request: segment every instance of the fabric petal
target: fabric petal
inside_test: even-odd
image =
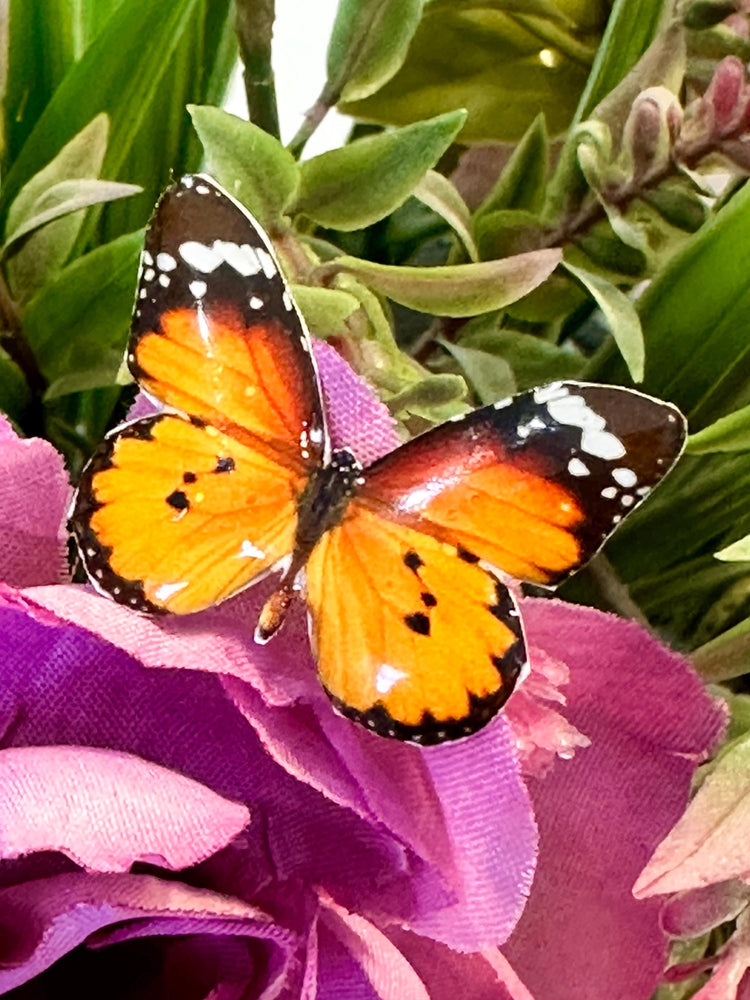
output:
[[[0,414],[0,580],[18,587],[59,582],[67,578],[65,518],[71,492],[62,457],[49,442],[38,438],[22,439],[17,436],[4,416]]]
[[[539,861],[531,898],[504,952],[533,994],[546,1000],[645,1000],[655,989],[665,962],[667,942],[659,923],[660,903],[634,900],[631,889],[649,855],[685,809],[694,768],[712,750],[724,729],[724,717],[685,660],[661,646],[638,625],[601,612],[556,601],[527,599],[520,603],[529,643],[568,665],[570,676],[565,692],[568,703],[560,712],[592,741],[590,748],[578,750],[573,760],[556,762],[548,776],[528,780],[540,833]]]
[[[248,823],[249,813],[244,805],[228,801],[200,783],[133,755],[86,747],[40,746],[0,750],[0,858],[9,859],[34,851],[60,851],[85,868],[96,871],[125,871],[136,861],[146,861],[175,870],[192,866],[226,845]]]

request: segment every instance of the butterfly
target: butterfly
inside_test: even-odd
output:
[[[265,233],[246,211],[206,175],[187,175],[163,194],[146,233],[127,359],[131,374],[164,410],[117,427],[106,437],[83,471],[72,509],[72,528],[87,575],[98,590],[139,612],[187,614],[208,608],[275,571],[279,583],[260,614],[255,639],[265,643],[278,631],[293,600],[304,590],[320,681],[338,711],[380,735],[429,745],[468,736],[490,722],[528,669],[523,627],[508,578],[553,588],[588,561],[627,513],[637,507],[674,464],[686,439],[685,419],[675,407],[630,389],[577,382],[560,382],[489,405],[429,430],[364,469],[349,449],[332,450],[309,336]]]

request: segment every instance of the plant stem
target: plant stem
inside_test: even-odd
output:
[[[274,0],[235,0],[235,25],[244,67],[244,80],[250,120],[272,136],[279,138],[279,123],[273,71],[271,62],[272,36],[275,13]]]
[[[637,622],[645,628],[650,629],[648,620],[640,608],[632,598],[627,588],[620,579],[611,563],[601,552],[589,564],[589,572],[596,583],[602,595],[614,610],[622,616]]]
[[[287,148],[295,158],[299,158],[307,142],[324,119],[330,109],[337,103],[340,93],[336,92],[327,82],[321,93],[311,108],[307,111],[300,127],[288,145]]]
[[[25,337],[17,305],[11,296],[3,275],[0,272],[0,345],[21,370],[32,393],[41,395],[47,387],[47,382],[40,370],[35,357]]]

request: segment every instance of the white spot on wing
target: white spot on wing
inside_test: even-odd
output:
[[[397,682],[408,677],[405,673],[388,664],[383,664],[376,675],[375,684],[377,691],[382,694],[388,693]]]
[[[149,282],[153,281],[155,275],[155,271],[151,268],[147,268],[143,273],[143,277],[144,281]]]
[[[195,189],[197,193],[204,195],[210,193],[210,189],[207,185],[203,184],[198,184]]]
[[[261,264],[254,248],[248,244],[239,245],[232,242],[218,240],[213,242],[213,249],[223,257],[224,261],[242,276],[246,277],[257,274],[261,269]]]
[[[182,582],[169,584],[162,584],[155,592],[155,597],[161,601],[165,601],[175,594],[182,590],[188,585],[186,581]]]
[[[149,251],[143,250],[141,257],[143,264],[149,266],[153,264],[153,260],[152,256]]]
[[[263,271],[267,278],[273,278],[277,273],[277,269],[269,253],[264,248],[257,248],[256,252]]]
[[[626,468],[617,468],[613,470],[612,475],[613,479],[620,485],[626,488],[632,488],[637,482],[637,476],[633,470]]]
[[[618,490],[614,487],[605,487],[601,492],[601,497],[608,499],[614,499],[617,495]]]
[[[163,271],[171,271],[175,269],[177,265],[175,258],[170,254],[166,252],[161,252],[157,254],[156,260],[156,264],[159,269]]]
[[[201,299],[205,294],[207,290],[207,285],[205,281],[198,280],[189,283],[189,289],[192,295],[197,299]]]
[[[265,552],[261,550],[250,542],[249,540],[243,540],[240,550],[237,554],[237,557],[247,557],[261,559],[265,558]]]
[[[162,287],[167,288],[170,284],[171,279],[170,279],[169,275],[165,274],[160,274],[158,279],[159,283]]]
[[[264,300],[260,297],[256,295],[252,295],[249,300],[249,304],[252,309],[258,309],[262,308],[264,304]]]
[[[187,241],[179,246],[180,255],[186,263],[195,269],[203,273],[211,273],[223,262],[223,256],[213,248],[197,241]]]
[[[567,396],[569,392],[568,388],[563,386],[561,382],[555,382],[535,390],[534,391],[534,401],[541,404]]]
[[[547,408],[551,416],[560,424],[579,427],[582,431],[581,449],[590,455],[608,460],[615,460],[624,456],[626,452],[623,444],[617,437],[604,429],[606,425],[605,419],[589,408],[583,397],[569,394],[558,398],[548,399]]]
[[[288,311],[292,310],[293,304],[289,292],[285,289],[282,297],[283,303],[285,307]]]
[[[586,465],[579,459],[574,457],[568,462],[568,470],[571,475],[576,476],[586,476],[590,474],[590,471]]]

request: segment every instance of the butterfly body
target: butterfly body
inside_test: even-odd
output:
[[[304,596],[309,612],[311,640],[321,681],[336,709],[380,735],[426,744],[464,737],[483,727],[503,705],[528,668],[522,624],[509,578],[553,588],[590,559],[627,513],[642,501],[678,458],[685,436],[685,420],[675,407],[631,390],[570,381],[525,392],[432,429],[364,468],[349,448],[332,449],[309,337],[264,232],[209,177],[185,177],[163,196],[147,232],[128,354],[129,370],[164,410],[111,431],[82,474],[72,513],[72,526],[86,571],[96,588],[138,612],[187,614],[211,606],[274,572],[281,577],[260,615],[255,639],[265,643],[278,631],[293,601]]]

